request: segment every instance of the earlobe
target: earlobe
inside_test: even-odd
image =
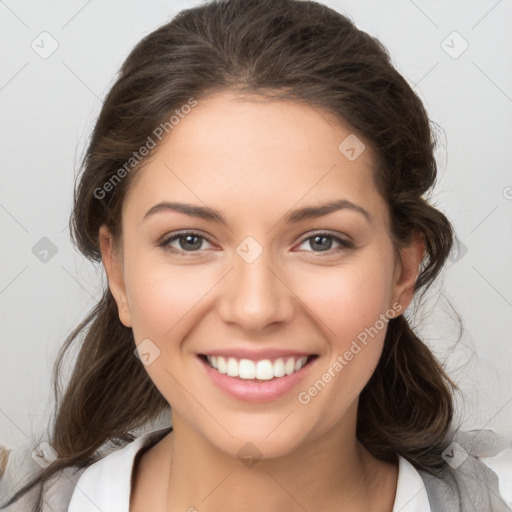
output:
[[[103,265],[106,272],[110,290],[117,304],[120,321],[127,327],[132,327],[130,311],[128,305],[127,297],[122,269],[122,263],[117,253],[112,234],[105,225],[101,225],[99,232],[99,242]]]
[[[415,286],[420,272],[420,267],[424,257],[425,249],[425,244],[423,236],[417,232],[413,237],[413,241],[406,247],[400,249],[400,261],[397,262],[396,279],[394,287],[394,303],[398,302],[401,306],[401,312],[405,311],[411,302],[414,295]]]

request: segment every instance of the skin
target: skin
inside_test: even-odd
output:
[[[136,344],[149,338],[161,353],[145,370],[171,406],[174,431],[145,453],[137,466],[130,510],[175,511],[197,510],[338,511],[342,502],[344,511],[392,511],[397,480],[397,466],[376,460],[356,439],[357,398],[378,364],[385,336],[385,327],[307,404],[298,403],[297,394],[307,389],[349,348],[353,340],[395,304],[403,313],[410,301],[425,247],[418,237],[396,257],[390,236],[388,207],[373,185],[373,159],[369,144],[358,158],[351,162],[337,147],[353,130],[319,110],[296,103],[241,96],[225,91],[200,99],[197,107],[176,125],[131,186],[122,209],[122,240],[114,241],[105,225],[100,229],[100,245],[110,288],[117,302],[121,323],[132,328]],[[284,396],[263,404],[245,402],[226,395],[208,379],[196,354],[229,347],[288,347],[318,355],[305,380]],[[350,208],[287,225],[282,218],[293,209],[321,204],[336,199],[345,199],[367,210],[372,220]],[[228,226],[168,210],[144,217],[149,209],[162,201],[174,201],[215,208],[226,218]],[[182,239],[188,252],[179,255],[157,245],[162,238],[181,230],[198,231],[205,237],[199,251]],[[254,238],[264,251],[250,265],[235,252],[248,235]],[[322,252],[310,237],[325,230],[355,245],[346,249],[333,239],[331,249]],[[249,468],[236,455],[248,441],[256,446],[263,458]],[[177,239],[170,247],[186,251]]]

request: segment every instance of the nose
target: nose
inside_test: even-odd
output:
[[[294,310],[294,293],[287,287],[285,277],[281,271],[273,265],[265,250],[257,259],[249,263],[237,254],[235,256],[233,269],[228,275],[223,284],[220,313],[224,322],[239,325],[245,332],[260,332],[271,325],[285,324],[292,318]]]

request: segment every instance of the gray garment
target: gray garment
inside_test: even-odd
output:
[[[505,440],[491,430],[480,430],[466,431],[456,430],[451,436],[451,443],[444,451],[442,456],[447,463],[439,475],[435,476],[421,470],[417,470],[424,481],[432,512],[512,512],[500,495],[498,475],[478,458],[493,456],[502,451],[506,446]]]
[[[500,495],[497,475],[481,461],[472,455],[468,455],[464,462],[456,468],[447,465],[439,476],[433,476],[421,470],[418,471],[424,482],[432,512],[510,512],[510,508],[505,504]]]
[[[452,448],[445,460],[450,461],[437,477],[418,469],[418,471],[425,484],[432,512],[512,512],[502,499],[499,491],[497,474],[475,456],[492,456],[504,448],[496,444],[497,437],[490,431],[478,431],[474,432],[458,432],[454,439],[456,443]],[[0,479],[0,511],[4,512],[26,512],[35,510],[36,492],[30,492],[17,502],[6,508],[1,507],[34,474],[37,467],[31,457],[31,449],[27,448],[14,450],[10,455],[5,474]],[[69,467],[55,474],[45,485],[43,512],[66,512],[77,481],[85,470]],[[100,459],[119,447],[104,447],[96,459]]]

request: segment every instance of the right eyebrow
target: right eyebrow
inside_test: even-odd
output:
[[[201,206],[184,203],[172,202],[163,201],[155,205],[148,210],[142,219],[144,220],[151,215],[159,212],[171,210],[191,216],[220,223],[227,225],[227,222],[221,213],[209,207],[205,207]]]

